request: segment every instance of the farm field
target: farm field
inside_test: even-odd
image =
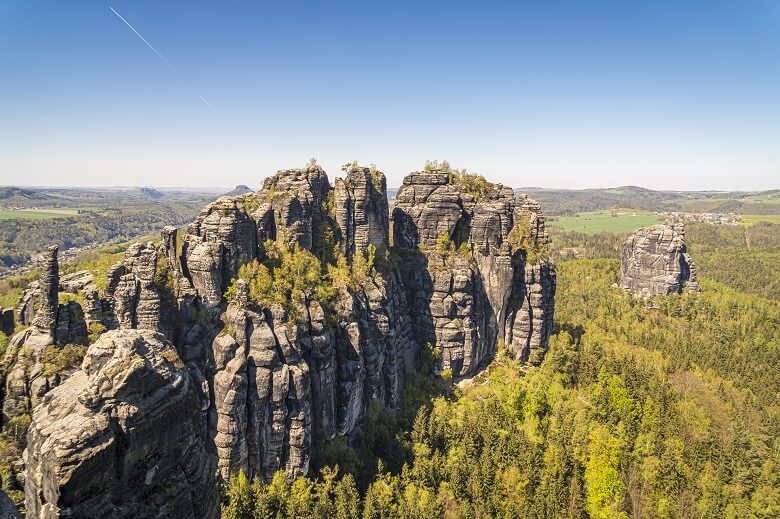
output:
[[[780,215],[742,215],[742,223],[747,226],[751,226],[760,221],[768,222],[778,224],[780,224]]]
[[[549,225],[561,228],[568,231],[575,231],[583,233],[593,234],[605,231],[618,233],[629,232],[639,228],[663,222],[663,218],[653,213],[639,210],[623,209],[582,212],[574,216],[557,217],[555,220],[549,219]]]
[[[78,215],[79,209],[56,208],[54,209],[30,209],[18,210],[0,209],[0,220],[27,219],[44,219],[64,217],[74,216]]]

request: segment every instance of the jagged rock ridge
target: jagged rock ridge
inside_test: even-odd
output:
[[[683,223],[677,224],[662,224],[640,229],[632,233],[624,243],[621,250],[621,273],[620,284],[627,291],[645,297],[656,295],[668,295],[682,292],[684,288],[689,291],[700,291],[693,260],[687,252]]]
[[[164,228],[160,244],[136,244],[128,249],[123,260],[110,269],[102,290],[86,272],[58,282],[43,278],[27,292],[18,313],[38,322],[38,316],[27,315],[35,300],[57,289],[83,293],[82,321],[86,327],[98,323],[120,342],[136,329],[143,330],[141,342],[157,344],[163,335],[176,349],[163,348],[170,361],[187,381],[187,424],[182,439],[194,445],[203,438],[204,465],[213,462],[215,476],[224,479],[241,469],[251,477],[269,478],[279,469],[291,477],[306,474],[314,442],[352,433],[371,401],[396,408],[409,373],[417,366],[420,348],[428,341],[440,351],[440,369],[451,369],[456,376],[473,374],[494,355],[502,342],[517,359],[540,362],[552,327],[556,271],[546,255],[547,237],[539,205],[523,195],[515,197],[510,188],[483,182],[477,189],[447,172],[437,170],[407,175],[390,215],[383,173],[351,164],[332,187],[319,165],[282,171],[267,179],[258,193],[222,197],[205,208],[187,229]],[[330,266],[350,270],[360,280],[334,286],[328,301],[314,297],[259,300],[238,272],[252,262],[273,266],[268,244],[309,255]],[[55,425],[68,437],[80,434],[78,428],[45,403],[35,413],[29,439],[38,456],[45,455],[47,436]],[[25,472],[30,504],[35,511],[63,500],[53,494],[41,502],[38,485],[42,468],[31,454]],[[96,374],[79,371],[46,397],[55,403]],[[69,492],[57,475],[48,480],[49,491],[73,497],[68,507],[86,506],[87,496]],[[67,465],[77,473],[85,463],[103,464],[102,457],[78,463],[54,457],[46,463]],[[87,353],[88,360],[114,343],[101,339]],[[86,420],[97,420],[98,409],[78,408]],[[142,499],[143,488],[131,488],[127,500]],[[46,327],[54,307],[48,306],[39,323]],[[152,363],[148,376],[158,380],[158,364]],[[359,276],[353,272],[359,264],[371,272]],[[30,336],[13,338],[21,347]],[[39,393],[41,397],[58,384],[51,384]],[[143,421],[143,406],[134,419]],[[129,352],[119,364],[137,354]],[[141,435],[131,441],[146,442]]]

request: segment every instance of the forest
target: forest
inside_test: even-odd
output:
[[[740,272],[736,263],[716,273],[718,260],[739,249],[747,256],[772,254],[776,229],[760,230],[771,238],[749,250],[738,238],[740,230],[692,228],[688,239],[702,267],[702,292],[638,301],[614,287],[620,267],[613,250],[621,241],[610,237],[589,246],[611,257],[559,260],[555,334],[543,364],[539,368],[521,366],[499,354],[487,370],[473,379],[454,384],[446,373],[435,373],[433,354],[405,391],[403,407],[398,412],[370,409],[351,442],[339,437],[321,446],[310,477],[288,482],[280,473],[270,483],[248,482],[243,474],[236,475],[224,488],[223,518],[277,517],[450,518],[511,517],[733,517],[780,517],[780,407],[776,404],[780,385],[780,304],[775,293],[762,294],[762,276],[776,274],[776,267],[729,280],[729,272]]]

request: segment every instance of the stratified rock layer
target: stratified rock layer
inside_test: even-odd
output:
[[[434,170],[407,175],[398,193],[393,214],[393,237],[403,256],[401,267],[406,284],[417,338],[435,344],[440,351],[442,369],[451,369],[456,376],[474,374],[497,350],[499,341],[504,341],[517,359],[540,361],[552,328],[555,286],[555,266],[546,259],[547,237],[539,205],[522,194],[517,199],[510,188],[483,182],[470,186],[448,172]]]
[[[117,330],[105,334],[89,348],[82,369],[48,394],[34,413],[26,453],[26,504],[28,516],[42,518],[71,517],[127,517],[212,518],[218,515],[217,493],[212,466],[204,444],[204,428],[193,383],[172,345],[160,334],[144,330]]]
[[[657,225],[637,230],[624,242],[621,252],[621,286],[628,291],[643,297],[680,293],[684,289],[691,291],[699,291],[694,263],[687,251],[683,225]]]

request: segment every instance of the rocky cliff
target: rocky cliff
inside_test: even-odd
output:
[[[682,224],[663,224],[640,229],[631,234],[621,248],[621,285],[625,290],[644,297],[656,295],[667,295],[681,292],[685,289],[691,291],[699,291],[694,263],[687,251],[685,240],[684,228]]]
[[[260,192],[222,197],[205,208],[187,230],[164,229],[159,244],[134,244],[99,285],[86,272],[59,281],[50,267],[24,296],[18,313],[36,325],[12,339],[18,353],[34,337],[48,333],[56,339],[59,322],[51,323],[57,290],[82,293],[81,322],[85,329],[111,329],[89,348],[82,370],[37,392],[44,402],[34,411],[25,470],[20,476],[26,487],[29,510],[40,517],[54,517],[91,506],[123,510],[166,502],[168,494],[186,484],[200,492],[212,476],[223,480],[242,469],[249,477],[269,478],[280,469],[290,477],[307,473],[314,443],[353,432],[371,402],[397,408],[408,376],[417,367],[421,348],[429,342],[440,352],[439,368],[460,376],[473,375],[501,348],[527,362],[540,362],[552,327],[555,287],[555,267],[548,259],[544,219],[538,203],[479,177],[434,168],[407,176],[390,213],[385,177],[379,170],[352,165],[332,185],[319,165],[281,171],[266,180]],[[157,439],[147,436],[154,426],[169,429]],[[127,496],[116,492],[116,481],[127,483]],[[182,509],[195,506],[184,491]],[[28,315],[35,300],[43,300],[34,316]],[[198,516],[208,517],[213,509],[204,504]],[[6,395],[19,384],[8,378]],[[17,404],[6,396],[4,411]],[[150,380],[143,388],[133,388],[139,380]],[[113,474],[111,483],[97,474]],[[192,469],[197,458],[201,473]]]
[[[130,517],[209,518],[217,516],[217,491],[211,459],[206,450],[204,428],[194,384],[174,348],[162,335],[148,330],[116,330],[104,334],[88,350],[81,369],[49,393],[34,411],[25,458],[27,475],[25,487],[26,507],[29,516],[45,518],[66,517]]]
[[[515,198],[511,188],[487,183],[484,179],[435,170],[409,174],[398,192],[392,216],[394,241],[403,257],[401,272],[408,287],[416,338],[435,344],[441,353],[442,368],[452,370],[455,375],[472,375],[494,354],[501,342],[517,359],[539,361],[552,328],[555,282],[555,268],[547,258],[547,236],[539,205],[524,196]]]

